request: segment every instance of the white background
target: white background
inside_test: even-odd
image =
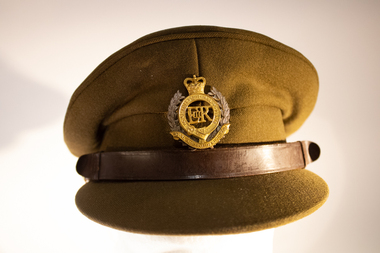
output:
[[[380,128],[379,112],[380,22],[380,1],[289,1],[245,1],[241,0],[227,1],[171,1],[167,0],[155,1],[96,1],[0,0],[0,230],[0,253],[21,252],[123,252],[119,232],[102,226],[88,220],[77,211],[74,201],[75,193],[84,182],[75,171],[76,158],[69,153],[63,141],[62,128],[66,107],[73,92],[92,70],[108,56],[141,36],[159,30],[179,26],[200,24],[241,28],[262,33],[294,48],[302,53],[315,65],[320,77],[320,94],[315,110],[300,131],[290,137],[287,141],[312,140],[321,145],[322,153],[320,160],[308,168],[327,180],[331,192],[327,203],[315,213],[301,220],[275,230],[274,253],[301,252],[305,253],[378,252],[380,248],[379,158]]]

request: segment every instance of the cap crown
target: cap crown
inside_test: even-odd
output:
[[[65,140],[71,152],[78,156],[88,153],[109,150],[127,150],[151,148],[171,148],[176,144],[172,138],[166,116],[170,100],[178,89],[183,94],[187,93],[183,84],[184,80],[194,75],[204,77],[207,81],[205,93],[213,86],[224,95],[230,107],[231,123],[230,132],[220,143],[225,144],[234,144],[281,141],[299,128],[311,112],[316,102],[318,90],[318,76],[312,64],[301,54],[295,50],[261,34],[237,29],[203,26],[170,29],[148,35],[123,48],[111,56],[98,66],[80,86],[73,95],[67,111],[64,129]],[[190,92],[199,92],[191,87]]]

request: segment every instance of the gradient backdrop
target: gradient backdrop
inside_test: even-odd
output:
[[[179,26],[200,24],[242,28],[262,33],[294,48],[301,52],[315,65],[320,77],[320,93],[316,108],[304,126],[287,140],[313,140],[322,147],[322,155],[319,161],[308,167],[328,181],[331,192],[327,203],[313,215],[275,230],[274,253],[333,253],[380,252],[380,236],[378,231],[380,224],[379,144],[380,140],[379,98],[380,92],[379,76],[380,58],[380,1],[329,1],[325,0],[303,1],[247,1],[168,0],[154,1],[106,1],[0,0],[0,237],[0,253],[19,252],[92,252],[128,252],[122,242],[122,233],[99,225],[88,220],[77,211],[74,201],[75,194],[84,181],[75,172],[76,158],[71,155],[63,142],[62,129],[65,111],[71,95],[76,88],[97,65],[114,52],[143,35],[159,30]]]

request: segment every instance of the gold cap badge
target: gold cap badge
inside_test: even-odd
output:
[[[191,78],[187,78],[184,80],[184,84],[188,91],[189,96],[185,98],[179,91],[176,92],[171,100],[168,110],[168,119],[172,132],[170,132],[175,140],[181,140],[186,144],[195,149],[201,149],[212,148],[217,143],[228,133],[230,124],[229,125],[230,111],[228,105],[225,99],[219,91],[212,87],[210,92],[206,95],[204,92],[206,81],[205,77],[196,77],[195,75]]]

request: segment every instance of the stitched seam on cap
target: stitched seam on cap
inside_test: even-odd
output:
[[[201,69],[199,57],[199,53],[197,44],[195,39],[193,39],[194,44],[195,48],[196,59],[197,63],[197,76],[200,76]]]

